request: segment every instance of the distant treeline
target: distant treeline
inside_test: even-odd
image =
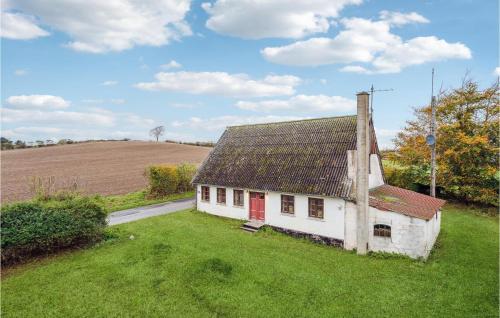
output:
[[[169,143],[173,143],[180,144],[197,146],[208,147],[214,147],[215,145],[215,143],[213,142],[186,142],[170,140],[166,140],[165,142]]]
[[[1,137],[1,150],[32,148],[47,147],[59,145],[73,144],[93,142],[120,141],[128,141],[132,140],[128,138],[120,139],[105,139],[89,140],[77,141],[69,139],[61,139],[57,141],[58,142],[49,139],[45,140],[30,141],[28,142],[20,140],[13,141],[8,139],[4,137]],[[184,142],[180,141],[166,140],[167,143],[172,143],[190,145],[196,146],[211,147],[215,146],[213,142]]]
[[[8,139],[4,137],[1,137],[1,150],[19,149],[28,148],[33,148],[54,146],[59,145],[72,144],[94,142],[119,141],[130,141],[130,138],[118,139],[120,140],[114,139],[106,139],[90,140],[76,141],[69,139],[61,139],[56,142],[50,139],[46,140],[42,140],[32,141],[26,142],[21,140],[13,141]]]

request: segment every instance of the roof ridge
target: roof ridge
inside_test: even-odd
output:
[[[339,118],[354,117],[358,116],[355,114],[353,115],[334,116],[326,117],[310,118],[291,120],[274,122],[262,123],[249,124],[239,125],[234,125],[228,126],[225,128],[253,126],[266,125],[282,124],[283,123],[301,122],[319,120]]]

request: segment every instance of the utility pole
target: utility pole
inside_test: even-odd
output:
[[[434,67],[432,70],[432,77],[431,84],[432,82],[431,93],[431,131],[430,136],[433,136],[427,139],[431,139],[428,143],[431,148],[431,176],[430,193],[432,197],[436,197],[436,109],[434,91]]]

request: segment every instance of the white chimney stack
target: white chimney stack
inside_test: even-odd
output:
[[[357,225],[357,254],[362,255],[366,254],[368,249],[368,233],[369,187],[369,154],[370,150],[369,135],[369,94],[366,92],[361,92],[357,94],[357,148],[356,183]]]

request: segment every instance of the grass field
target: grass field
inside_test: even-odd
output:
[[[87,194],[114,195],[123,194],[141,190],[146,187],[147,182],[143,174],[145,169],[148,165],[165,163],[176,164],[183,162],[200,164],[212,148],[160,142],[161,143],[134,141],[113,141],[108,142],[95,142],[49,147],[29,149],[20,149],[1,152],[1,203],[30,199],[34,195],[30,192],[29,181],[32,176],[46,177],[54,177],[58,188],[76,180],[81,190]]]
[[[358,256],[353,253],[292,238],[270,231],[254,234],[246,233],[239,229],[240,221],[224,219],[192,211],[181,212],[113,227],[117,237],[91,249],[73,252],[4,271],[2,281],[2,317],[11,317],[286,317],[498,317],[498,250],[498,218],[477,215],[460,207],[448,207],[443,214],[442,230],[437,248],[426,263],[403,258],[375,256]]]

